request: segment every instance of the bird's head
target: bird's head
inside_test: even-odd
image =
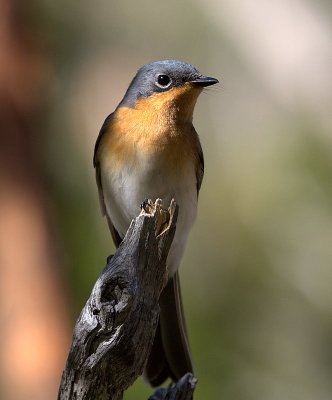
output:
[[[138,109],[143,109],[165,114],[166,113],[174,118],[191,119],[196,101],[203,88],[218,83],[217,79],[202,75],[194,66],[180,61],[172,60],[164,60],[148,64],[140,68],[130,85],[119,107],[128,107]]]

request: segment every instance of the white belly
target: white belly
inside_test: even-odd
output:
[[[148,198],[154,201],[158,198],[162,199],[164,207],[168,207],[173,197],[179,206],[179,214],[175,236],[169,253],[167,262],[170,276],[174,274],[178,267],[184,250],[190,229],[195,219],[197,210],[197,201],[196,178],[195,169],[193,163],[188,162],[186,167],[181,169],[181,173],[165,166],[160,158],[154,156],[150,156],[139,154],[136,158],[134,162],[121,170],[113,168],[111,164],[102,168],[102,185],[107,212],[115,228],[123,238],[131,222],[140,212],[140,205],[144,199]]]

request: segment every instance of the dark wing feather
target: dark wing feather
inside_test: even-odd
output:
[[[94,149],[93,164],[95,168],[96,176],[96,181],[98,189],[99,198],[102,215],[106,215],[106,209],[104,201],[103,191],[102,189],[101,172],[99,160],[99,146],[100,146],[105,133],[107,132],[108,128],[113,117],[113,113],[112,112],[105,120],[100,130]]]
[[[196,178],[197,196],[200,190],[204,174],[204,158],[202,149],[199,138],[197,133],[194,128],[194,132],[196,141],[195,145],[196,165]]]
[[[99,160],[99,148],[102,142],[104,135],[107,131],[112,120],[114,116],[114,113],[111,113],[105,120],[102,126],[97,139],[94,150],[93,164],[95,168],[96,177],[96,181],[98,189],[99,199],[102,215],[106,215],[109,227],[114,243],[118,247],[122,239],[119,234],[114,227],[110,218],[107,213],[106,207],[105,205],[103,192],[102,185],[101,174],[101,170]]]

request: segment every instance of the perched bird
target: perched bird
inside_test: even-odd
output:
[[[131,222],[140,213],[140,206],[144,199],[162,199],[164,204],[169,204],[173,197],[179,206],[179,211],[175,236],[167,260],[167,264],[169,280],[160,297],[160,319],[151,353],[145,369],[145,376],[152,386],[158,386],[169,377],[175,382],[187,372],[193,372],[181,298],[178,271],[179,264],[183,254],[189,232],[196,216],[198,193],[202,183],[204,168],[203,154],[198,136],[192,124],[194,108],[198,97],[204,87],[218,83],[217,79],[202,75],[196,68],[189,64],[173,60],[164,60],[145,65],[139,70],[129,86],[122,100],[114,112],[107,117],[101,129],[95,146],[94,163],[102,213],[106,216],[114,242],[118,247]]]

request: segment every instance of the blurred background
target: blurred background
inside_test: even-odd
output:
[[[100,213],[92,163],[94,143],[104,119],[117,105],[137,69],[145,63],[161,59],[179,59],[194,64],[203,73],[220,79],[219,88],[210,88],[199,98],[194,119],[205,154],[205,177],[200,195],[199,215],[191,236],[181,269],[183,294],[192,349],[198,377],[197,399],[275,400],[331,399],[332,389],[332,10],[331,2],[321,0],[267,1],[231,0],[153,1],[89,2],[0,0],[0,377],[0,398],[7,400],[55,399],[69,348],[74,323],[109,255],[114,249],[106,224]],[[125,394],[125,399],[145,399],[153,392],[140,380]]]

